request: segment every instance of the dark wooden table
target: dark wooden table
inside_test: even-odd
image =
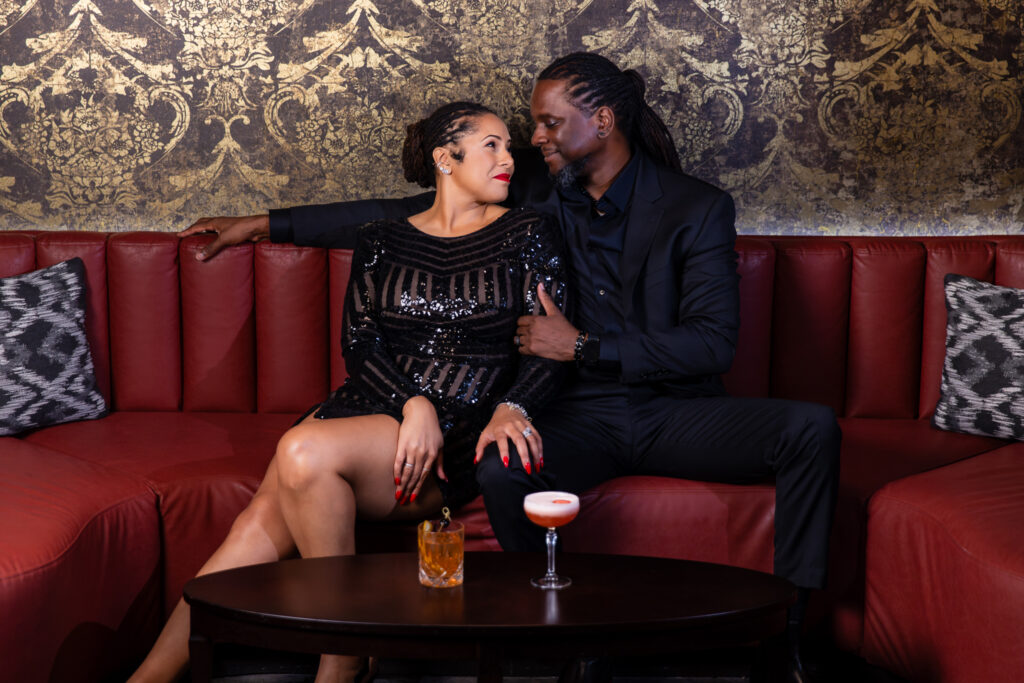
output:
[[[185,598],[191,607],[190,651],[193,682],[211,680],[215,644],[230,643],[296,652],[368,655],[387,658],[477,660],[481,681],[500,681],[502,659],[554,659],[646,655],[756,642],[783,632],[786,608],[795,600],[795,589],[788,581],[765,573],[719,565],[668,559],[604,555],[558,554],[557,571],[572,578],[573,586],[561,591],[543,591],[531,586],[528,579],[544,573],[545,559],[542,554],[466,553],[464,586],[448,589],[430,589],[418,584],[416,553],[385,554],[293,560],[240,568],[199,577],[185,585]]]

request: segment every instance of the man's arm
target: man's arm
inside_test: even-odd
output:
[[[699,231],[685,257],[681,272],[677,273],[678,295],[675,325],[660,329],[651,325],[643,330],[627,319],[624,332],[608,336],[621,364],[620,376],[624,384],[719,375],[728,371],[734,355],[739,325],[739,293],[735,246],[735,209],[731,197],[724,192],[713,202],[699,227]],[[600,355],[605,360],[605,348]]]
[[[624,332],[602,334],[599,343],[599,357],[590,363],[607,370],[618,372],[623,383],[638,383],[723,374],[729,369],[734,354],[739,324],[739,295],[735,248],[734,205],[728,194],[722,193],[709,207],[686,254],[682,270],[677,275],[679,297],[675,301],[675,321],[661,321],[664,327],[648,324],[644,329],[628,320]],[[561,314],[541,317],[531,316],[520,318],[517,333],[521,336],[523,353],[564,361],[575,359],[578,336],[583,342],[583,333]],[[672,287],[671,280],[666,280],[665,287]]]
[[[419,213],[431,205],[435,193],[430,192],[405,198],[360,200],[271,210],[269,214],[231,217],[205,217],[198,220],[190,227],[178,233],[179,238],[201,233],[216,233],[216,238],[196,254],[197,260],[205,260],[214,256],[226,247],[248,241],[256,242],[269,238],[274,242],[293,243],[300,246],[315,246],[341,248],[353,248],[355,244],[356,228],[372,220],[403,217]]]

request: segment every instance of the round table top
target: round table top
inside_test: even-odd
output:
[[[198,577],[185,585],[186,600],[194,607],[239,621],[297,629],[312,629],[327,632],[452,635],[518,633],[603,633],[650,629],[704,627],[778,613],[795,600],[795,588],[787,580],[760,572],[716,564],[647,557],[558,553],[556,571],[574,581],[570,587],[559,591],[544,591],[531,586],[530,579],[543,574],[547,564],[543,554],[490,552],[466,553],[464,585],[454,588],[426,588],[418,582],[416,553],[377,554],[290,560],[239,568]]]

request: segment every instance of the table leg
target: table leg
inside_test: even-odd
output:
[[[478,651],[478,679],[479,683],[501,683],[503,676],[501,666],[501,658],[499,648],[481,646]]]
[[[209,638],[193,633],[189,640],[189,652],[192,683],[209,683],[213,676],[213,643]]]
[[[612,683],[611,668],[607,659],[595,658],[576,658],[566,663],[559,676],[558,683]]]

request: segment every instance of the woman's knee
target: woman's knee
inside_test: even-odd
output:
[[[279,442],[275,456],[278,485],[286,489],[295,490],[306,490],[322,477],[328,474],[335,475],[334,471],[328,467],[327,459],[322,452],[322,444],[299,426],[286,432]]]

